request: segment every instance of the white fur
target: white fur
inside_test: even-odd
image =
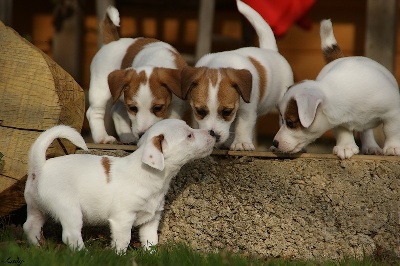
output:
[[[331,20],[327,19],[321,22],[320,28],[321,44],[321,48],[323,49],[328,47],[332,47],[333,45],[337,44],[337,42],[332,29],[332,24]]]
[[[368,58],[355,56],[340,58],[335,60],[325,66],[314,81],[308,80],[293,86],[284,96],[279,106],[281,116],[285,114],[288,102],[292,99],[297,101],[299,118],[303,128],[289,129],[285,120],[274,139],[274,144],[280,151],[292,153],[298,152],[333,127],[337,142],[332,152],[342,159],[348,158],[358,153],[359,149],[354,140],[353,131],[361,132],[362,149],[363,153],[372,154],[400,155],[400,99],[398,85],[393,75],[384,67],[378,63]],[[323,21],[321,30],[322,48],[326,44],[335,45],[331,22]],[[383,150],[379,147],[374,138],[372,128],[382,123],[386,138]]]
[[[274,36],[270,27],[258,13],[250,7],[239,0],[237,0],[238,9],[252,24],[260,38],[260,48],[252,47],[248,47],[235,50],[209,54],[204,56],[196,63],[196,67],[221,68],[248,69],[252,76],[252,90],[249,104],[240,99],[239,108],[232,121],[226,121],[220,118],[217,111],[219,106],[216,100],[210,97],[208,101],[209,114],[203,120],[196,120],[200,128],[212,130],[221,137],[218,144],[223,144],[228,140],[233,120],[234,122],[234,139],[230,146],[230,150],[254,150],[253,138],[257,117],[265,114],[273,109],[283,96],[286,90],[293,82],[293,74],[290,66],[284,57],[277,52],[276,41]],[[255,67],[250,61],[249,56],[255,59],[265,68],[267,75],[267,84],[264,96],[260,100],[260,95],[259,86],[260,78]],[[215,95],[217,90],[219,90],[219,85],[215,88],[210,85],[208,89],[209,95]]]
[[[121,63],[129,47],[141,38],[120,38],[119,40],[103,45],[93,58],[90,67],[89,107],[86,114],[90,127],[93,140],[96,143],[114,143],[118,140],[113,136],[113,130],[115,129],[120,141],[124,143],[136,143],[142,133],[152,125],[160,120],[152,112],[147,112],[142,119],[136,119],[133,115],[129,115],[124,107],[123,96],[113,107],[112,98],[108,83],[108,75],[113,71],[121,68]],[[131,67],[138,72],[145,70],[148,78],[155,67],[159,67],[176,69],[175,59],[171,51],[177,52],[175,48],[168,44],[163,42],[155,42],[147,45],[141,50],[133,60]],[[173,94],[172,97],[168,118],[182,118],[186,107],[183,101]],[[153,97],[148,83],[140,88],[140,93],[136,98],[137,102],[150,102]],[[116,8],[111,6],[107,9],[107,13],[115,25],[119,25],[119,14]],[[143,108],[150,109],[150,104],[143,104]],[[144,125],[139,121],[147,121]]]
[[[139,232],[141,244],[146,248],[158,243],[157,231],[164,204],[164,197],[168,190],[170,182],[184,164],[194,159],[204,157],[210,154],[215,143],[215,139],[212,132],[204,130],[190,128],[184,121],[175,119],[166,119],[152,126],[143,136],[140,140],[140,147],[134,152],[126,157],[98,156],[87,154],[74,154],[45,160],[45,152],[49,144],[57,137],[65,137],[81,147],[86,148],[82,138],[77,132],[70,128],[63,126],[56,126],[42,133],[32,146],[29,158],[29,171],[25,191],[25,197],[28,209],[28,215],[23,227],[31,243],[38,245],[41,235],[41,229],[48,215],[60,222],[63,228],[62,239],[73,249],[79,249],[84,248],[81,232],[83,223],[94,224],[110,224],[113,245],[117,251],[125,251],[130,242],[132,226],[140,226]],[[162,152],[154,146],[153,140],[161,134],[165,137],[161,141]],[[108,177],[105,169],[102,164],[102,160],[109,160],[110,169]]]
[[[119,12],[115,7],[111,6],[109,6],[106,11],[108,13],[109,17],[115,26],[119,27],[120,25],[120,19]]]

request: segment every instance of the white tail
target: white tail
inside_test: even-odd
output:
[[[339,58],[345,57],[337,42],[334,35],[333,30],[332,23],[330,19],[321,20],[320,29],[321,47],[324,58],[327,64]]]
[[[330,19],[326,19],[321,21],[320,28],[321,48],[324,49],[332,47],[332,46],[337,45],[337,42],[334,35],[333,30],[332,23]]]
[[[51,128],[43,132],[36,140],[31,147],[29,153],[29,157],[28,161],[29,165],[29,174],[40,172],[46,161],[46,151],[55,138],[64,138],[70,141],[75,145],[82,149],[86,150],[88,149],[86,144],[80,133],[71,127],[64,125],[59,125]]]
[[[252,8],[246,4],[239,0],[236,0],[238,9],[240,13],[244,15],[251,24],[255,30],[259,38],[259,44],[260,48],[273,50],[278,52],[278,49],[273,31],[269,25],[259,13]]]
[[[106,11],[108,16],[115,26],[119,27],[120,25],[120,19],[119,12],[115,7],[111,6],[109,6]]]

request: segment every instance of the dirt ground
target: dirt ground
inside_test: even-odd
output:
[[[316,158],[278,159],[213,155],[185,165],[173,181],[166,199],[165,211],[160,226],[160,243],[172,240],[184,242],[201,251],[216,251],[227,250],[246,254],[287,258],[340,259],[346,256],[355,257],[362,257],[364,253],[371,254],[379,249],[400,254],[400,161],[380,159],[362,160],[347,160]],[[126,152],[118,151],[113,155],[124,156]],[[91,153],[102,153],[97,150]]]

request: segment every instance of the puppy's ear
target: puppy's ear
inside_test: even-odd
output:
[[[249,103],[252,89],[252,76],[249,70],[245,69],[244,69],[223,68],[222,71],[225,71],[226,75],[228,76],[232,83],[232,85],[238,92],[241,96],[244,101],[244,102]]]
[[[305,89],[300,93],[296,94],[294,98],[297,102],[299,118],[302,125],[306,128],[308,128],[313,122],[315,118],[317,109],[320,103],[321,104],[322,103],[325,97],[319,90],[311,89]]]
[[[157,75],[159,83],[170,91],[178,97],[182,99],[181,82],[181,71],[180,69],[176,69],[162,68],[157,67],[153,69]]]
[[[129,85],[131,81],[131,80],[136,73],[134,70],[130,69],[131,70],[116,70],[112,72],[108,75],[108,83],[110,91],[112,96],[113,104],[119,99],[123,92],[125,90],[129,89]]]
[[[187,66],[182,69],[181,76],[181,93],[182,99],[187,99],[188,95],[191,90],[192,89],[198,85],[198,80],[200,76],[204,74],[205,70],[205,68],[201,67],[200,68]]]
[[[156,169],[161,171],[164,170],[165,165],[164,162],[163,148],[162,148],[164,140],[164,136],[165,135],[161,134],[160,135],[153,137],[149,142],[145,144],[143,151],[142,158],[142,162]]]

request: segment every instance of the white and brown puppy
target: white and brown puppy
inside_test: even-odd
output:
[[[136,142],[147,129],[156,122],[166,118],[182,118],[185,108],[185,103],[175,95],[181,96],[181,69],[187,64],[180,54],[169,44],[150,38],[119,38],[117,27],[120,21],[118,10],[110,5],[102,24],[102,30],[104,45],[96,54],[92,61],[90,70],[91,74],[89,93],[90,106],[87,111],[87,115],[94,143],[111,143],[116,141],[115,137],[111,135],[113,122],[120,141],[126,143]]]
[[[184,121],[176,119],[165,119],[152,126],[139,141],[140,146],[135,152],[123,158],[108,156],[99,156],[88,154],[75,154],[53,158],[46,160],[46,150],[55,138],[66,138],[82,149],[87,149],[85,142],[78,132],[67,126],[56,126],[42,133],[32,146],[29,156],[29,171],[25,191],[25,199],[27,203],[27,220],[23,226],[30,242],[38,245],[41,237],[41,229],[48,215],[61,223],[63,242],[67,244],[73,249],[83,249],[84,245],[81,234],[83,223],[94,224],[110,224],[112,239],[112,245],[119,251],[125,251],[130,242],[132,226],[140,226],[139,232],[140,240],[145,249],[158,243],[158,236],[157,231],[164,204],[164,198],[169,188],[171,180],[184,164],[194,159],[205,157],[211,153],[215,143],[214,133],[210,131],[190,128]]]
[[[353,131],[361,132],[362,152],[368,154],[381,154],[382,150],[375,141],[372,129],[383,122],[384,133],[386,138],[383,149],[383,155],[400,155],[400,99],[398,85],[393,75],[383,66],[369,58],[356,56],[345,58],[337,43],[333,33],[331,20],[322,20],[320,29],[321,43],[324,56],[328,64],[322,69],[315,81],[308,80],[295,84],[287,91],[279,105],[279,109],[284,121],[273,142],[274,146],[283,152],[292,153],[298,152],[319,137],[329,129],[334,128],[336,139],[336,145],[333,150],[334,154],[343,159],[348,158],[358,153],[359,149],[354,140]]]
[[[279,54],[273,32],[263,18],[253,9],[241,1],[237,0],[238,9],[250,22],[257,32],[260,42],[260,48],[248,47],[235,50],[209,54],[205,55],[196,63],[195,67],[185,67],[182,72],[182,97],[189,99],[194,117],[200,128],[212,130],[217,134],[217,146],[225,145],[230,135],[230,129],[234,124],[234,138],[230,146],[230,150],[254,150],[253,138],[257,116],[267,114],[281,99],[288,87],[293,84],[293,73],[287,61]]]

